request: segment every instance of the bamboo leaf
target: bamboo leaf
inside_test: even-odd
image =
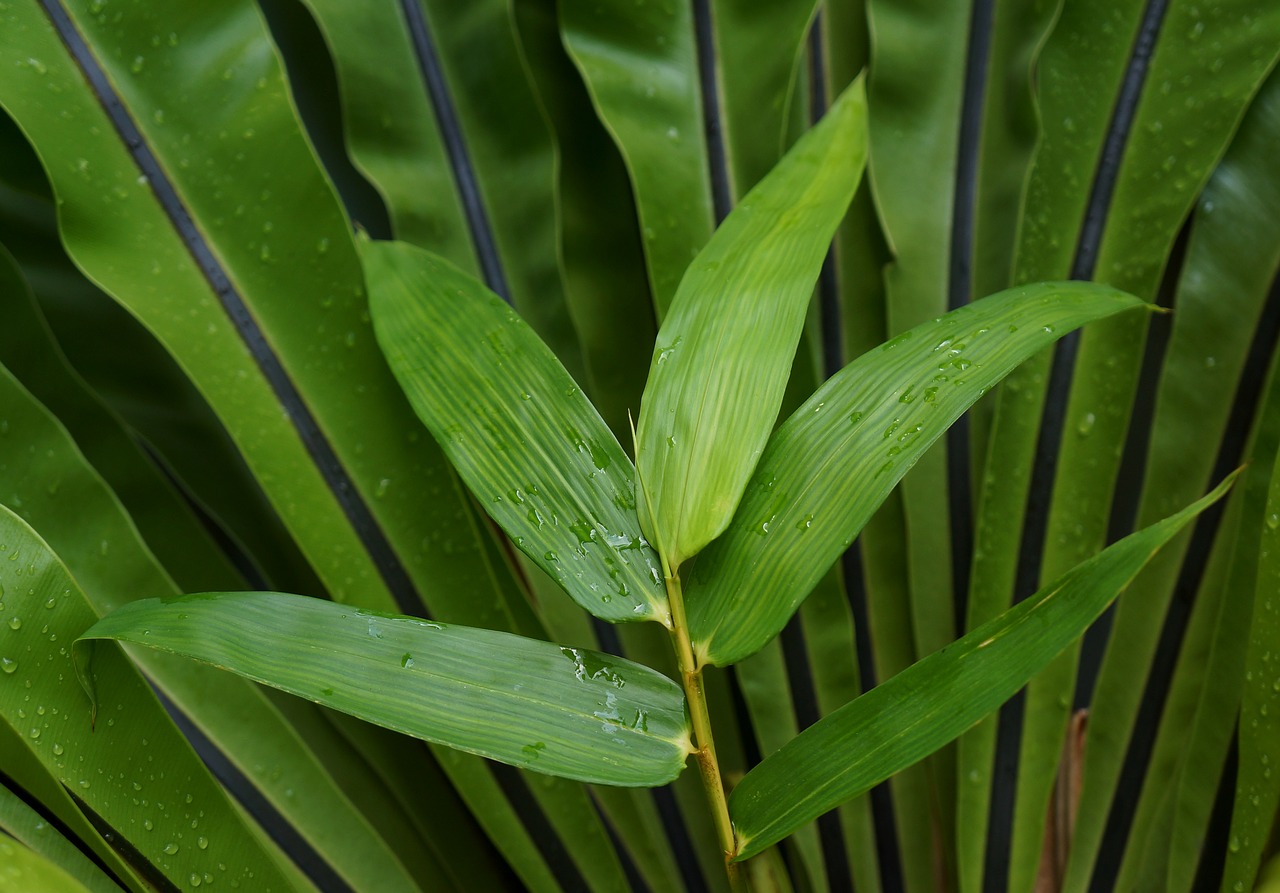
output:
[[[173,599],[147,599],[130,603],[102,619],[76,641],[77,670],[91,696],[97,687],[89,674],[92,640],[114,639],[187,656],[403,733],[539,772],[589,782],[626,786],[656,786],[675,779],[692,749],[681,688],[658,672],[616,657],[502,633],[356,609],[323,600],[276,593],[208,593]]]
[[[772,437],[730,529],[695,562],[687,588],[690,629],[696,649],[704,662],[723,666],[746,657],[772,638],[914,462],[968,406],[1024,359],[1084,323],[1141,305],[1136,299],[1106,287],[1080,283],[1047,283],[1007,290],[912,329],[850,364],[819,389]]]
[[[375,331],[389,363],[411,403],[480,502],[525,554],[564,587],[577,603],[596,616],[615,622],[652,619],[667,623],[668,611],[657,559],[643,537],[635,515],[634,468],[621,446],[554,355],[502,300],[449,263],[409,244],[368,242],[363,245]]]
[[[866,158],[866,106],[861,82],[854,83],[819,122],[729,216],[688,269],[659,333],[638,422],[637,445],[641,526],[673,571],[726,529],[775,422],[813,288],[833,234],[852,197]]]
[[[811,819],[870,788],[946,744],[1021,688],[1030,677],[1085,631],[1161,547],[1197,515],[1223,495],[1234,481],[1235,473],[1212,492],[1175,515],[1118,542],[1015,607],[926,658],[811,727],[747,774],[731,794],[729,804],[739,843],[736,859],[749,858]]]

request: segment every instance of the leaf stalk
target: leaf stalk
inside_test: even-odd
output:
[[[732,860],[737,852],[736,838],[728,810],[726,792],[718,762],[703,683],[702,668],[694,655],[684,608],[681,583],[677,572],[668,571],[665,580],[672,621],[671,634],[689,709],[696,747],[695,756],[723,854],[726,873],[733,893],[748,893],[748,886],[740,865]]]

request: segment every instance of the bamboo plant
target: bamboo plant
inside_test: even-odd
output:
[[[1268,0],[946,3],[924,15],[902,0],[617,3],[400,0],[9,0],[0,11],[0,506],[0,889],[636,890],[1030,891],[1248,889],[1268,857],[1280,789],[1273,662],[1279,400],[1275,390],[1280,8]],[[1229,498],[1213,489],[1248,462]]]

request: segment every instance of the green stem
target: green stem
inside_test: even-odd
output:
[[[702,670],[694,655],[685,614],[681,584],[677,573],[669,573],[665,580],[672,620],[671,633],[690,713],[697,749],[695,755],[723,854],[726,871],[733,893],[748,893],[746,878],[738,863],[731,861],[737,850],[735,837],[727,806],[726,794],[717,758],[703,683]]]

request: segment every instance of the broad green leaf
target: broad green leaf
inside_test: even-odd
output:
[[[23,845],[58,866],[68,879],[95,893],[118,893],[119,888],[105,871],[97,865],[71,840],[6,786],[0,782],[0,832],[0,844]],[[4,869],[0,869],[0,891],[12,890],[16,893],[25,893],[38,889],[33,885],[24,885],[5,877]],[[54,888],[58,891],[70,888],[70,884]],[[6,864],[8,858],[0,858],[0,864]],[[5,769],[7,775],[10,767],[6,764]],[[0,851],[0,856],[7,855]]]
[[[1232,434],[1243,435],[1238,417],[1228,424],[1236,394],[1250,387],[1247,359],[1280,266],[1280,220],[1273,211],[1280,199],[1273,149],[1280,136],[1280,73],[1274,71],[1256,98],[1198,202],[1173,303],[1176,309],[1158,391],[1138,524],[1166,514],[1208,482],[1214,462]],[[1130,840],[1145,840],[1150,826],[1167,818],[1161,802],[1171,777],[1181,779],[1172,794],[1179,807],[1159,848],[1148,842],[1144,860],[1157,866],[1165,893],[1189,891],[1195,878],[1199,843],[1206,831],[1235,722],[1244,654],[1238,643],[1248,640],[1256,569],[1258,538],[1265,514],[1266,489],[1278,435],[1263,400],[1254,426],[1254,445],[1245,452],[1254,462],[1235,499],[1245,502],[1235,559],[1230,559],[1232,537],[1219,533],[1213,548],[1233,564],[1230,583],[1206,575],[1206,582],[1224,590],[1221,620],[1198,636],[1205,653],[1195,661],[1196,625],[1190,625],[1163,713],[1160,733],[1148,762],[1148,781],[1134,814]],[[1174,593],[1188,547],[1186,539],[1173,542],[1133,586],[1125,603],[1159,592]],[[1120,873],[1133,869],[1137,847],[1130,846]],[[1199,702],[1180,716],[1177,706],[1190,700]],[[1208,673],[1210,684],[1187,693]],[[1146,606],[1147,617],[1164,608]]]
[[[669,623],[659,564],[636,523],[634,470],[625,452],[554,355],[502,300],[449,263],[409,244],[366,242],[363,247],[376,334],[390,364],[412,404],[485,509],[533,562],[558,581],[578,604],[598,617],[615,622],[651,619]]]
[[[722,532],[731,519],[775,421],[815,283],[832,236],[856,189],[866,157],[866,107],[861,82],[855,84],[726,219],[687,271],[658,336],[636,431],[641,525],[672,572]]]
[[[747,774],[730,795],[729,806],[737,834],[739,860],[754,855],[811,819],[868,789],[941,747],[1014,694],[1036,672],[1087,629],[1160,548],[1198,514],[1222,496],[1234,480],[1234,474],[1212,492],[1175,515],[1118,542],[1005,613],[910,667],[811,727]]]
[[[777,634],[797,607],[914,462],[968,406],[1023,360],[1083,323],[1142,305],[1136,299],[1106,287],[1080,283],[1047,283],[1012,289],[969,305],[909,331],[856,360],[827,382],[773,434],[730,529],[695,562],[686,590],[691,635],[702,662],[725,666],[748,656]]]
[[[94,669],[100,686],[111,693],[101,705],[96,729],[90,725],[90,703],[76,680],[70,645],[98,616],[63,563],[22,519],[0,506],[0,586],[4,589],[0,656],[0,717],[18,733],[27,750],[61,786],[111,829],[110,843],[142,876],[159,873],[176,885],[186,886],[192,874],[279,893],[295,888],[269,845],[197,757],[140,674],[116,647],[103,648]]]
[[[601,121],[613,137],[627,167],[634,193],[654,305],[660,318],[670,304],[689,261],[710,237],[715,225],[695,40],[692,0],[662,3],[600,5],[592,0],[564,0],[558,4],[564,44],[582,76]]]
[[[318,758],[335,734],[323,724],[318,732],[300,730],[270,703],[263,690],[247,681],[149,650],[138,655],[138,665],[151,681],[280,815],[291,823],[297,834],[320,852],[332,870],[354,886],[373,886],[386,891],[408,890],[417,885],[397,859],[389,841],[370,825],[388,806],[366,786],[359,787],[364,802],[357,805],[339,780],[355,773],[338,772]],[[0,455],[0,494],[29,525],[48,532],[46,541],[86,593],[84,598],[97,616],[134,597],[175,594],[179,591],[145,544],[122,506],[51,414],[0,367],[0,425],[6,426],[6,451]],[[425,773],[417,769],[399,784],[419,797],[435,797],[437,789],[420,785]],[[414,836],[405,856],[406,866],[412,866],[425,845],[422,838]],[[102,759],[126,767],[132,757],[128,752],[102,752]]]
[[[0,893],[87,893],[91,890],[48,858],[0,834]]]
[[[147,646],[205,662],[391,729],[535,771],[583,781],[624,786],[655,786],[674,780],[692,751],[682,691],[677,684],[651,669],[620,658],[493,631],[439,624],[414,618],[348,608],[328,601],[278,593],[208,593],[167,600],[149,599],[132,602],[104,618],[80,637],[76,653],[78,670],[95,699],[114,697],[108,687],[91,682],[91,640],[112,639]]]
[[[402,0],[383,0],[354,4],[340,0],[305,0],[331,49],[341,89],[344,128],[351,158],[378,188],[386,202],[395,237],[431,250],[508,294],[521,314],[577,377],[581,363],[576,336],[566,310],[557,255],[554,195],[557,162],[547,126],[526,76],[523,57],[514,32],[512,3],[496,0],[463,3],[414,0],[426,25],[421,33],[410,26]],[[439,66],[439,80],[432,84],[425,75],[431,53]],[[441,124],[442,102],[453,114],[447,128]]]

